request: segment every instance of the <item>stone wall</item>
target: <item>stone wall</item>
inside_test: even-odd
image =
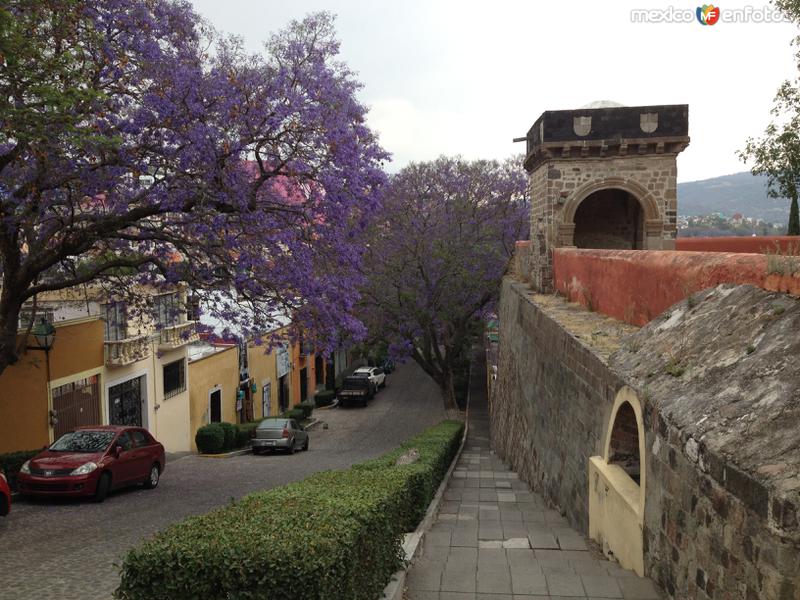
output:
[[[644,569],[674,600],[686,598],[729,600],[797,600],[800,596],[800,402],[796,387],[800,377],[800,337],[800,302],[795,298],[746,286],[708,291],[676,306],[640,331],[556,297],[532,294],[526,285],[506,278],[501,291],[498,377],[491,403],[492,437],[497,452],[576,527],[588,533],[588,459],[602,454],[615,394],[626,384],[635,390],[643,407],[645,447]]]
[[[589,456],[602,453],[602,435],[617,391],[622,383],[606,366],[606,358],[617,346],[613,341],[634,330],[597,314],[587,313],[552,296],[537,295],[533,301],[526,286],[507,277],[503,284],[499,315],[500,333],[498,376],[492,406],[493,439],[498,454],[511,462],[515,470],[551,503],[562,511],[571,523],[584,531],[588,531],[588,509],[587,461]],[[554,312],[567,322],[574,318],[582,320],[576,326],[585,328],[585,342],[569,332],[553,316]],[[604,343],[611,341],[611,346],[591,345],[594,332],[609,329],[610,333],[595,338]]]
[[[530,176],[530,189],[532,201],[531,240],[539,227],[543,226],[550,247],[573,246],[574,214],[583,199],[592,192],[602,189],[622,189],[632,194],[641,203],[645,221],[645,247],[649,249],[669,249],[673,247],[676,233],[677,202],[676,187],[677,172],[674,155],[648,155],[640,157],[636,156],[613,157],[602,159],[554,158],[539,166]]]

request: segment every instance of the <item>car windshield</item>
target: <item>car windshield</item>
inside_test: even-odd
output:
[[[57,452],[81,452],[94,453],[104,451],[114,438],[116,432],[110,431],[90,431],[81,430],[70,433],[68,433],[59,438],[54,444],[50,446],[49,450]]]
[[[257,429],[281,429],[285,426],[286,420],[270,419],[272,420],[265,420],[260,423]]]

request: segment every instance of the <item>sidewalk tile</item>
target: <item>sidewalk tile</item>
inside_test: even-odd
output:
[[[514,594],[541,595],[546,595],[548,590],[545,576],[541,573],[533,572],[526,572],[512,571],[512,589]]]
[[[581,577],[586,592],[588,596],[600,598],[623,598],[622,593],[616,579],[609,576],[587,576],[585,575]]]
[[[585,597],[584,589],[582,584],[581,579],[578,575],[559,573],[546,574],[548,589],[551,595],[571,597]]]

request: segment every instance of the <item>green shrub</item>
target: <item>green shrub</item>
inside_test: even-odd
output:
[[[300,408],[303,412],[303,419],[309,419],[315,407],[315,403],[314,400],[306,400],[297,405],[297,408]]]
[[[42,450],[28,450],[26,451],[18,451],[4,454],[0,454],[0,472],[4,472],[8,480],[9,485],[12,491],[16,491],[17,485],[17,473],[24,462],[30,459]]]
[[[224,449],[225,445],[225,432],[220,423],[211,423],[198,429],[195,438],[195,442],[200,453],[213,454],[221,453]]]
[[[245,443],[254,437],[255,437],[255,432],[258,426],[262,422],[260,420],[239,424],[238,427],[241,435],[246,437]]]
[[[237,445],[237,438],[238,430],[236,425],[228,422],[221,422],[220,425],[224,434],[224,438],[223,447],[224,451],[229,451],[235,449]]]
[[[294,419],[298,421],[302,421],[305,417],[305,411],[297,405],[297,406],[284,412],[282,416],[289,419]]]
[[[325,390],[316,394],[314,400],[316,407],[320,407],[327,406],[332,404],[336,396],[335,390]]]
[[[122,600],[186,600],[194,598],[252,600],[260,598],[301,598],[309,600],[374,600],[403,561],[402,544],[403,534],[414,529],[427,507],[458,448],[464,426],[457,422],[444,422],[416,436],[391,453],[346,470],[318,473],[300,482],[249,495],[234,504],[179,522],[129,552],[123,561],[121,583],[114,596]],[[414,447],[420,452],[420,460],[412,464],[396,466],[396,457]]]

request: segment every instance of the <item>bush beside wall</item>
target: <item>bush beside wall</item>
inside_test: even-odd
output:
[[[192,517],[172,526],[127,554],[122,565],[122,580],[115,594],[120,600],[186,600],[194,598],[252,600],[260,598],[302,598],[306,600],[374,600],[403,561],[401,540],[420,520],[457,451],[463,429],[461,422],[444,422],[416,436],[383,457],[340,471],[321,472],[297,483],[246,496],[237,503],[201,516]],[[412,464],[395,466],[396,458],[412,447],[420,452],[420,460]]]
[[[316,407],[328,406],[332,404],[336,396],[335,390],[324,390],[316,394],[314,399]]]
[[[198,429],[195,436],[195,442],[200,453],[215,454],[223,452],[225,442],[225,432],[219,423],[211,423]]]

